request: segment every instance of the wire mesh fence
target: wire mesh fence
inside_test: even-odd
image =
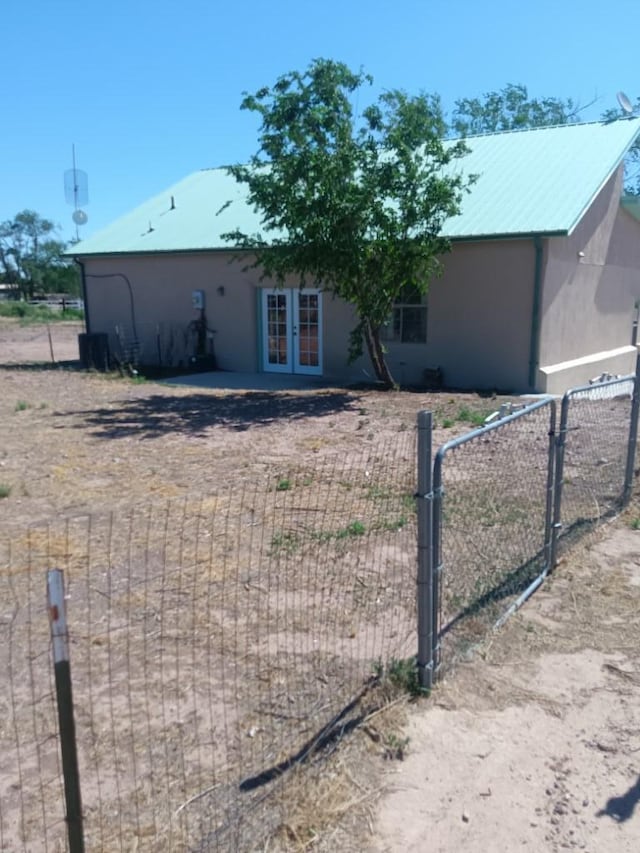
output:
[[[435,666],[448,666],[465,657],[510,606],[548,566],[553,475],[553,439],[555,419],[555,401],[546,399],[444,445],[437,453],[434,465],[434,561],[437,583],[435,596]]]
[[[568,392],[563,399],[558,435],[554,528],[557,541],[554,545],[554,553],[559,556],[578,537],[591,529],[600,521],[615,514],[622,508],[627,480],[627,468],[630,451],[635,451],[635,436],[630,434],[633,410],[634,375],[602,382],[596,386],[585,386]]]
[[[25,365],[38,364],[43,365],[77,361],[79,357],[78,337],[84,330],[84,323],[80,321],[62,321],[64,322],[40,323],[23,327],[7,323],[0,326],[0,365]]]
[[[358,451],[305,461],[260,479],[226,483],[206,497],[143,504],[104,514],[64,518],[0,535],[0,665],[8,684],[0,699],[0,850],[64,851],[67,832],[46,597],[46,570],[61,569],[65,579],[86,849],[187,850],[269,850],[284,821],[293,789],[313,785],[328,749],[367,714],[381,672],[417,655],[419,670],[446,668],[463,658],[535,588],[553,566],[556,546],[565,549],[575,536],[621,507],[630,490],[638,414],[637,378],[627,377],[565,394],[557,429],[555,400],[546,398],[443,445],[431,462],[431,417],[419,416],[418,431],[407,430]]]
[[[64,850],[66,834],[46,599],[46,570],[55,567],[64,571],[86,848],[98,850],[259,850],[282,821],[283,798],[275,796],[294,767],[311,759],[361,715],[366,693],[386,663],[413,654],[415,643],[415,435],[410,429],[385,446],[372,443],[364,453],[270,476],[269,481],[225,488],[210,497],[136,506],[124,512],[65,519],[28,529],[4,542],[0,554],[0,668],[8,674],[0,729],[0,849]]]

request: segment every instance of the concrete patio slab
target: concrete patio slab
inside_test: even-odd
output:
[[[191,374],[164,379],[163,384],[225,390],[266,391],[306,390],[319,390],[328,388],[345,387],[344,384],[332,382],[323,377],[286,374],[268,373],[257,374],[216,371]]]

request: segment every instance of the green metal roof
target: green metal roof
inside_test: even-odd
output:
[[[640,131],[640,118],[627,118],[607,123],[589,123],[507,132],[471,137],[466,141],[471,152],[455,164],[455,170],[480,176],[463,202],[461,213],[446,222],[442,232],[450,238],[464,240],[525,236],[533,234],[564,235],[571,233],[604,185],[619,165]],[[246,190],[222,169],[207,169],[192,174],[75,246],[70,252],[73,256],[214,250],[231,248],[219,235],[237,228],[247,233],[260,232],[260,217],[246,202]]]

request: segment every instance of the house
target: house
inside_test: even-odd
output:
[[[468,139],[469,153],[455,167],[479,176],[459,215],[447,221],[443,230],[453,243],[452,252],[444,257],[444,275],[432,282],[426,299],[411,298],[396,306],[386,332],[389,365],[402,384],[421,384],[426,371],[441,368],[446,386],[557,393],[604,372],[625,373],[633,370],[635,353],[631,334],[640,293],[640,222],[621,205],[623,158],[640,131],[640,117],[484,135]],[[82,265],[88,332],[107,334],[112,353],[133,354],[142,362],[177,366],[194,360],[226,371],[303,373],[343,382],[372,378],[366,357],[347,365],[348,334],[355,321],[351,306],[318,289],[301,289],[293,277],[283,289],[274,289],[237,257],[220,235],[238,228],[251,234],[260,231],[259,215],[245,202],[245,191],[223,168],[197,171],[73,248],[72,254]]]

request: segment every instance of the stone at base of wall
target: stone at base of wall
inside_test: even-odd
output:
[[[566,390],[588,384],[593,377],[606,373],[614,375],[628,375],[634,373],[637,348],[631,345],[627,345],[613,350],[603,351],[572,360],[538,368],[536,390],[541,393],[562,395]]]

